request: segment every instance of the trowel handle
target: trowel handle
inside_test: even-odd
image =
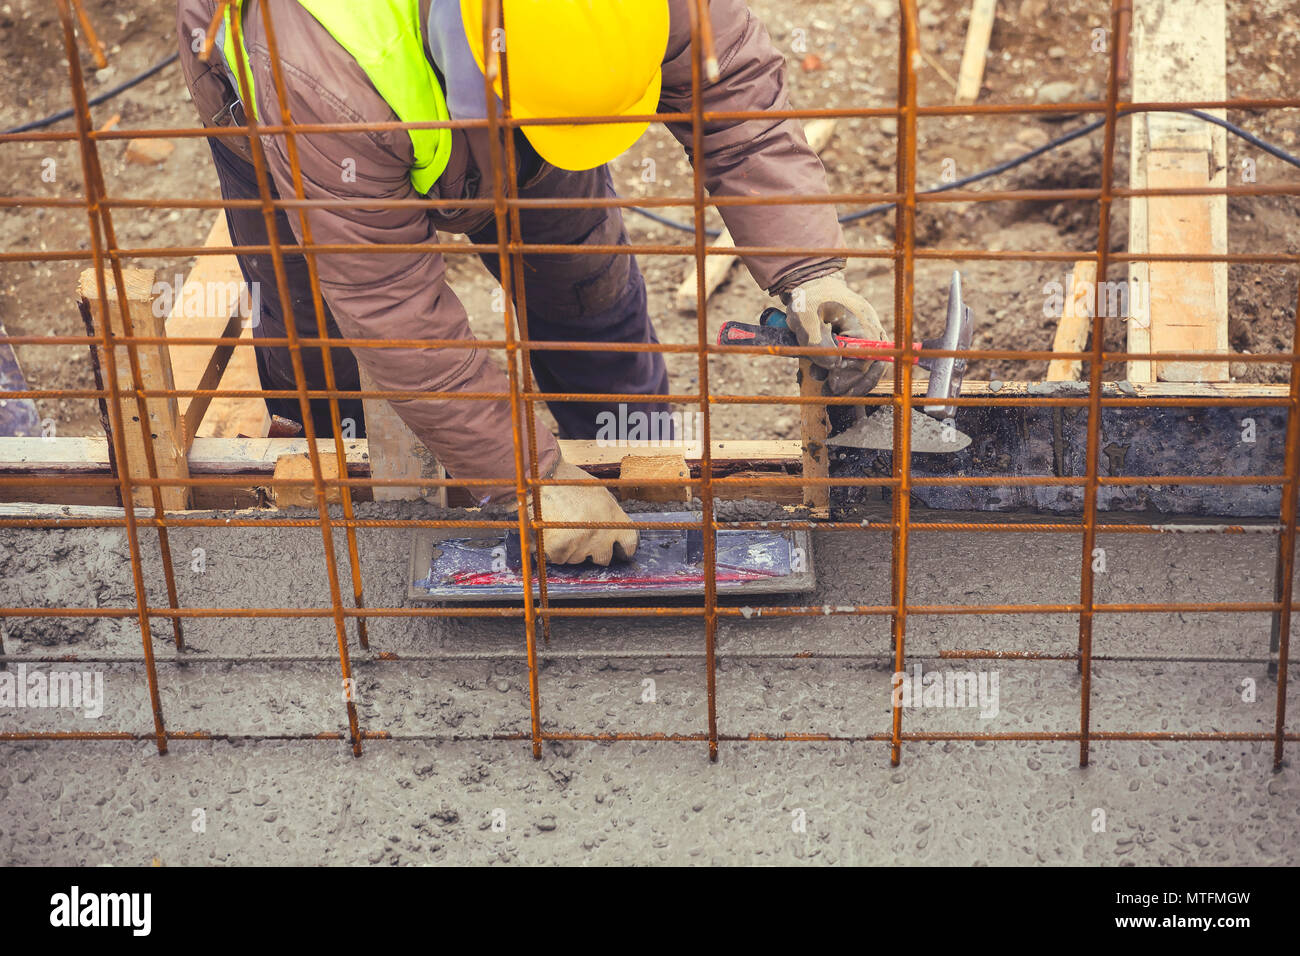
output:
[[[729,321],[721,327],[717,341],[719,345],[798,347],[799,343],[793,331],[783,324],[767,324],[759,325]],[[832,334],[837,347],[846,348],[881,350],[891,350],[895,348],[893,342],[865,339],[837,334]],[[894,355],[881,355],[874,358],[881,361],[894,361]],[[769,313],[778,310],[769,309],[763,314],[766,322]],[[922,348],[922,343],[916,343],[915,348]],[[914,358],[913,363],[918,364],[919,360]]]

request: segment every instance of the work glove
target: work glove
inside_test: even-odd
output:
[[[849,289],[839,272],[809,280],[781,296],[787,308],[787,323],[802,347],[835,347],[831,332],[872,340],[886,341],[886,336],[875,309],[861,296]],[[813,377],[824,381],[823,390],[828,396],[865,395],[877,384],[885,370],[885,362],[827,356],[807,356],[813,364]]]
[[[547,562],[561,564],[576,564],[588,560],[605,567],[614,558],[629,560],[637,550],[639,535],[636,529],[602,529],[552,528],[545,531],[543,537]],[[546,521],[627,522],[629,518],[607,488],[592,486],[543,486],[540,492],[542,519]],[[561,461],[551,477],[558,479],[586,479],[592,476],[576,466]]]

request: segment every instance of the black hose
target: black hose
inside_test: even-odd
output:
[[[1104,118],[1084,125],[1025,153],[960,179],[918,191],[925,194],[949,191],[1000,174],[1103,127],[1106,122]],[[1224,119],[1197,109],[1183,109],[1169,112],[1180,112],[1219,126],[1266,152],[1296,167],[1300,167],[1300,158]],[[897,204],[891,201],[839,216],[839,223],[848,223],[892,210]],[[694,225],[681,223],[639,207],[629,207],[635,212],[654,221],[681,231],[694,232]],[[721,230],[705,230],[710,239],[719,236]],[[1120,110],[1118,115],[1127,115],[1143,111],[1135,109]]]
[[[1025,153],[965,177],[920,191],[927,194],[953,190],[998,175],[1103,127],[1107,121],[1103,118],[1084,125]],[[1300,169],[1300,158],[1226,120],[1200,110],[1189,109],[1170,111],[1190,115],[1223,128],[1269,154]],[[173,53],[139,74],[89,100],[89,106],[96,106],[137,85],[178,60],[179,54]],[[40,119],[4,130],[0,135],[16,134],[44,127],[74,115],[74,110],[66,109]],[[634,213],[679,231],[694,232],[694,225],[682,223],[640,207],[629,207]],[[891,202],[873,206],[840,216],[838,221],[845,224],[889,211],[897,205]],[[721,234],[721,230],[705,229],[706,235],[715,239]],[[1117,112],[1122,116],[1142,111],[1133,108]]]
[[[113,98],[149,78],[179,59],[179,53],[173,53],[141,73],[89,100],[88,105],[93,107]],[[1,131],[0,136],[25,132],[51,125],[56,122],[74,116],[74,110],[69,108],[30,122]]]

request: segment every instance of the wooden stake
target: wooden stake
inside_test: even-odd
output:
[[[1066,290],[1063,311],[1053,344],[1053,350],[1059,352],[1082,352],[1089,336],[1095,301],[1096,262],[1092,260],[1082,260],[1075,263],[1072,288]],[[1046,381],[1068,381],[1081,379],[1082,360],[1053,359],[1049,364]]]
[[[973,0],[964,50],[957,81],[956,102],[960,104],[972,104],[978,99],[984,74],[987,54],[996,13],[996,0]]]
[[[186,445],[175,398],[152,397],[146,400],[149,418],[148,429],[159,478],[189,478]],[[118,342],[114,347],[124,442],[130,473],[134,479],[148,478],[150,474],[133,382],[128,347]],[[164,336],[164,320],[154,314],[153,299],[154,272],[150,270],[122,269],[133,334],[139,337]],[[99,301],[95,269],[81,272],[78,290],[83,315],[90,315],[96,334],[101,334],[105,313],[113,337],[125,337],[126,331],[112,274],[106,276],[108,302]],[[164,344],[136,345],[143,386],[146,390],[175,389],[168,350]],[[187,509],[192,496],[187,486],[162,486],[162,503],[167,510]],[[154,501],[149,486],[133,485],[133,504],[149,507]],[[101,352],[96,356],[100,366],[106,367],[107,356]]]
[[[829,418],[825,404],[802,404],[801,410],[802,454],[803,477],[825,478],[829,476],[829,454],[826,442],[829,432]],[[830,490],[828,485],[804,486],[803,493],[804,504],[816,512],[829,513]],[[800,358],[798,378],[801,395],[823,397],[823,383],[815,379],[811,373],[812,361]]]
[[[209,337],[252,339],[252,320],[242,318],[236,306],[243,299],[251,305],[254,299],[246,289],[235,254],[199,256],[178,291],[166,324],[166,333],[170,338]],[[170,356],[178,389],[260,389],[254,348],[242,346],[170,346]],[[204,435],[233,437],[239,434],[265,435],[268,416],[264,400],[255,398],[187,397],[179,402],[187,442],[191,444],[202,428]],[[204,245],[208,248],[232,246],[224,211],[217,214]]]
[[[1128,352],[1197,351],[1220,354],[1220,361],[1171,362],[1159,360],[1129,361],[1127,375],[1132,382],[1227,380],[1229,365],[1221,358],[1230,351],[1227,330],[1227,263],[1167,261],[1129,264],[1130,294]],[[1135,0],[1133,7],[1133,62],[1132,99],[1139,102],[1226,99],[1226,17],[1224,0]],[[1226,186],[1226,131],[1196,118],[1172,112],[1134,114],[1131,120],[1130,186],[1136,189]],[[1225,195],[1137,197],[1130,201],[1129,252],[1171,254],[1223,254],[1227,252],[1227,200]],[[1224,110],[1207,111],[1222,118]]]
[[[620,479],[643,479],[660,480],[676,478],[689,479],[690,473],[684,454],[679,452],[650,455],[631,454],[622,458],[619,475]],[[622,500],[638,500],[650,502],[688,502],[692,496],[689,486],[624,486],[617,489]]]

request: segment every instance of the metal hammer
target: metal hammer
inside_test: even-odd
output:
[[[953,417],[957,407],[946,403],[959,395],[967,368],[967,360],[958,356],[914,357],[913,362],[928,371],[929,377],[924,410],[938,419]],[[719,332],[717,344],[798,347],[795,333],[788,327],[785,311],[770,306],[762,312],[759,325],[731,321],[724,323]],[[960,272],[955,270],[950,281],[945,330],[941,336],[913,344],[915,349],[959,351],[969,349],[972,339],[973,312],[963,303]],[[877,352],[896,348],[893,342],[871,340],[836,334],[832,336],[838,347],[858,351]],[[850,358],[869,358],[882,361],[894,361],[894,355],[868,354],[852,354]]]

